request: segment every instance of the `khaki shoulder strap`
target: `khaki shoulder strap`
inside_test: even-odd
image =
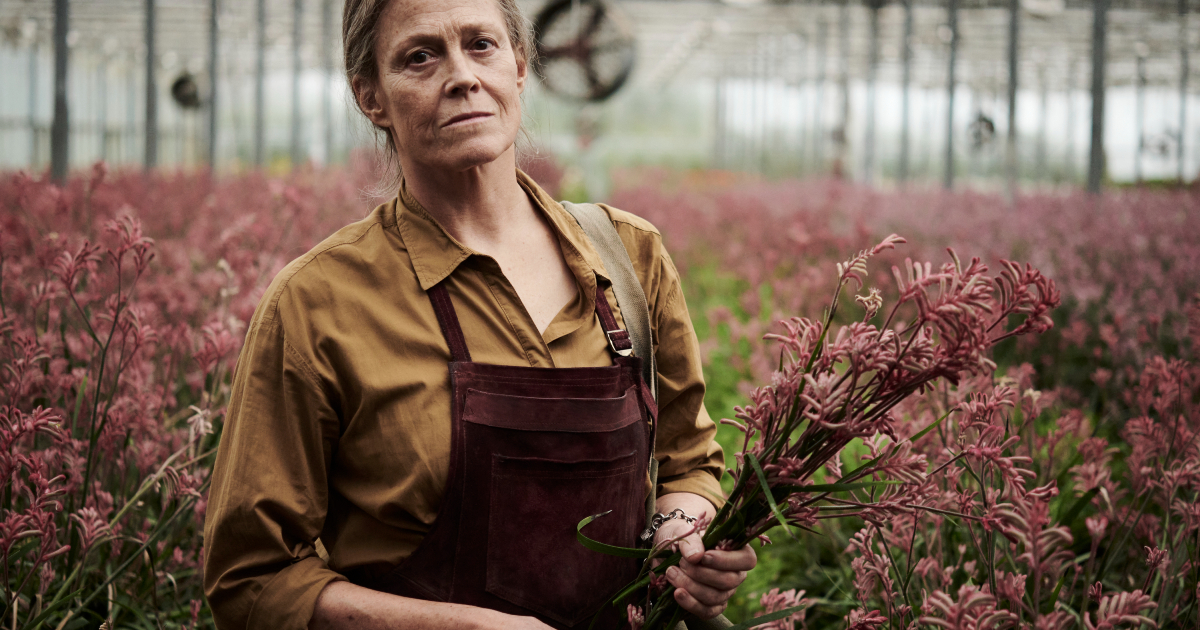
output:
[[[657,374],[652,342],[648,304],[630,258],[607,212],[595,204],[575,204],[563,201],[562,205],[578,222],[599,254],[612,282],[612,287],[623,319],[633,345],[635,355],[642,359],[642,375],[657,402]]]

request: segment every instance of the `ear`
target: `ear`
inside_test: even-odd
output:
[[[517,77],[518,93],[522,95],[527,81],[529,70],[529,65],[527,59],[526,60],[522,54],[516,57],[517,69]]]
[[[378,96],[378,88],[377,83],[359,75],[352,80],[352,89],[360,109],[365,116],[376,126],[381,128],[390,129],[391,125],[386,109]]]

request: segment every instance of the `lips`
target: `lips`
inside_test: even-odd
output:
[[[468,113],[460,114],[453,117],[443,124],[443,127],[449,127],[457,124],[489,117],[493,114],[486,112],[472,112]]]

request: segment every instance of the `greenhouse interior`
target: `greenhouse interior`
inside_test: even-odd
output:
[[[1091,630],[1200,628],[1200,0],[0,0],[0,553],[4,559],[0,626],[14,630],[348,628],[345,605],[385,627],[851,630]],[[488,68],[521,68],[521,36],[534,54],[500,152],[451,175],[439,152],[416,157],[365,118],[347,77],[343,21],[386,42],[419,30],[422,44],[504,23],[505,36],[471,36],[461,59],[493,91]],[[421,54],[439,64],[437,42],[385,70],[402,96]],[[419,108],[388,115],[426,125]],[[446,87],[430,102],[449,103],[464,94]]]
[[[789,177],[836,173],[853,181],[885,185],[908,181],[967,182],[993,188],[1012,180],[1038,187],[1169,179],[1193,181],[1200,170],[1200,122],[1195,95],[1200,64],[1189,64],[1189,52],[1200,46],[1200,28],[1188,22],[1188,2],[979,1],[858,3],[621,1],[605,12],[601,37],[621,45],[590,60],[622,85],[603,100],[580,99],[580,65],[569,58],[556,65],[564,85],[557,90],[535,81],[526,97],[527,129],[534,144],[573,164],[698,166]],[[65,40],[66,162],[71,168],[102,160],[110,164],[228,169],[343,163],[352,149],[375,141],[351,102],[341,66],[340,3],[332,0],[272,0],[237,2],[99,0],[71,3]],[[54,1],[6,0],[0,10],[4,34],[0,63],[8,86],[0,103],[1,163],[5,168],[43,169],[51,163],[56,91]],[[575,26],[561,18],[555,37],[572,38]],[[539,3],[522,2],[528,16],[544,9]],[[174,95],[173,85],[192,91]]]

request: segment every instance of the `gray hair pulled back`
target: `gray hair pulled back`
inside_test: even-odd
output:
[[[346,0],[344,5],[342,30],[344,59],[347,82],[352,89],[355,79],[365,79],[373,83],[378,80],[378,61],[375,54],[376,43],[378,38],[380,17],[389,3],[397,0]],[[531,70],[536,56],[531,23],[524,15],[516,0],[494,0],[500,9],[506,23],[510,43],[518,59],[523,60]],[[391,177],[385,177],[384,186],[394,183],[398,186],[399,170],[394,140],[385,129],[376,127],[377,137],[381,137],[386,145],[385,156],[393,173]],[[361,104],[354,98],[355,105],[361,110]]]

